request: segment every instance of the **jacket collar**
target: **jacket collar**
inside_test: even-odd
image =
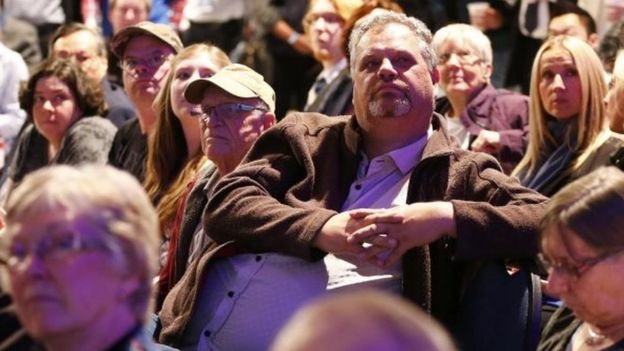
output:
[[[434,112],[432,116],[431,121],[433,131],[423,151],[421,160],[432,157],[438,157],[450,155],[453,151],[453,147],[457,147],[455,143],[448,134],[445,118],[439,114]],[[355,156],[358,155],[358,151],[361,147],[361,129],[358,124],[354,114],[348,121],[344,133],[345,142],[347,152]]]

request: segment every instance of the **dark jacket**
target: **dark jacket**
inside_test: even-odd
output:
[[[123,124],[114,136],[113,142],[110,151],[108,160],[110,165],[128,172],[135,176],[141,182],[143,182],[145,175],[146,162],[148,147],[147,135],[141,132],[139,120],[135,118]]]
[[[186,327],[198,297],[201,279],[210,259],[226,254],[228,249],[246,252],[276,252],[310,260],[319,260],[326,254],[313,246],[313,240],[326,221],[339,211],[355,178],[360,156],[360,132],[355,118],[339,117],[330,118],[315,113],[297,113],[291,115],[263,134],[256,142],[241,165],[217,184],[217,189],[209,199],[204,214],[204,230],[215,241],[215,245],[193,264],[165,301],[161,315],[163,328],[160,341],[175,346]],[[516,179],[503,175],[497,162],[489,155],[456,149],[451,146],[453,142],[447,134],[443,117],[435,115],[432,122],[434,131],[423,151],[422,159],[412,172],[407,198],[409,203],[440,200],[452,202],[457,226],[457,240],[446,237],[426,246],[411,249],[403,256],[403,295],[448,325],[452,324],[460,295],[464,260],[482,258],[517,258],[531,256],[537,252],[537,238],[538,218],[544,207],[544,197],[521,186]]]
[[[491,85],[486,85],[472,96],[464,112],[460,116],[460,121],[468,130],[470,134],[470,145],[483,129],[498,132],[501,138],[501,149],[499,153],[493,156],[500,162],[505,172],[509,174],[524,155],[528,142],[528,96],[504,90],[497,90]],[[435,111],[441,114],[445,114],[452,108],[447,97],[437,99]]]
[[[349,114],[353,112],[352,98],[353,94],[353,84],[348,66],[342,70],[337,77],[321,90],[314,101],[310,105],[305,108],[306,112],[316,112],[331,116],[337,116]]]
[[[101,85],[105,95],[106,102],[108,106],[108,111],[105,117],[111,121],[115,126],[119,128],[126,122],[136,117],[136,112],[133,103],[130,101],[122,87],[112,82],[106,78],[102,81]]]

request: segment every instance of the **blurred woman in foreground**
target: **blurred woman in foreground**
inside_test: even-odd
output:
[[[571,183],[559,191],[551,200],[542,221],[542,230],[541,244],[544,257],[550,267],[547,292],[562,299],[564,304],[552,317],[542,334],[542,341],[538,350],[624,350],[624,301],[622,294],[624,287],[624,218],[621,214],[624,210],[624,173],[613,167],[600,169]]]
[[[54,166],[29,174],[10,197],[7,208],[7,228],[2,248],[3,260],[8,271],[10,292],[17,316],[27,333],[48,350],[55,351],[94,350],[154,350],[154,344],[142,328],[150,311],[151,283],[158,265],[157,255],[159,242],[158,223],[154,209],[139,183],[130,174],[105,166],[88,166],[77,168]]]

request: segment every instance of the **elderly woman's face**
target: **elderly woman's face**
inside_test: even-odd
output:
[[[171,83],[170,96],[173,111],[178,118],[189,118],[193,117],[198,124],[199,130],[199,118],[196,117],[201,113],[201,108],[199,104],[192,104],[184,98],[184,90],[190,82],[197,79],[210,77],[216,73],[219,69],[218,65],[214,63],[210,55],[206,53],[200,53],[180,61],[173,71],[173,75]]]
[[[621,323],[624,318],[624,299],[621,298],[624,287],[624,279],[619,279],[624,273],[624,252],[607,255],[602,255],[592,248],[573,231],[566,229],[565,233],[567,245],[563,240],[561,231],[557,228],[551,227],[545,231],[542,246],[544,255],[552,266],[549,273],[547,292],[562,299],[569,308],[581,319],[595,326],[604,328]]]
[[[39,78],[35,86],[32,112],[33,118],[36,129],[51,143],[60,143],[67,129],[83,114],[77,104],[76,97],[66,83],[54,76]]]
[[[467,44],[448,40],[441,45],[435,54],[438,56],[438,70],[440,74],[440,86],[451,99],[455,96],[469,97],[474,91],[488,82],[491,71],[491,66],[479,57],[478,53]]]
[[[18,220],[8,228],[9,250],[9,279],[17,314],[29,334],[40,340],[82,330],[107,328],[106,323],[116,323],[110,317],[121,309],[129,308],[128,297],[138,286],[137,280],[121,272],[120,263],[112,258],[109,250],[103,240],[105,234],[100,225],[96,225],[84,217],[70,218],[65,210],[60,210],[31,214],[22,220]]]
[[[572,117],[576,117],[581,111],[582,97],[582,88],[578,70],[573,58],[567,50],[559,48],[554,48],[544,52],[540,59],[538,76],[539,82],[539,93],[542,103],[544,109],[548,114],[557,119],[568,119]]]

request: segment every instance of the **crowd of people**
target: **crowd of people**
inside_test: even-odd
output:
[[[199,1],[189,0],[34,1],[0,0],[0,149],[4,152],[0,183],[0,350],[337,350],[573,350],[624,350],[624,191],[624,21],[624,1],[579,2],[570,0],[408,1],[378,0]],[[469,306],[488,300],[508,306],[501,314],[480,313]],[[488,324],[514,329],[501,340],[487,331]]]

